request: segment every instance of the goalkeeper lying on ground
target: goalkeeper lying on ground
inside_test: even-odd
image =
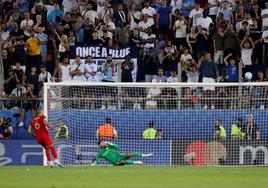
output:
[[[100,150],[97,154],[95,160],[92,164],[92,166],[99,164],[100,159],[103,158],[113,165],[143,165],[143,162],[141,161],[137,161],[129,160],[129,158],[134,157],[149,157],[154,155],[152,153],[148,154],[134,153],[120,153],[118,150],[118,145],[116,144],[110,143],[112,142],[99,141],[98,144]]]

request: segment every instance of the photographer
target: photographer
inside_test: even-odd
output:
[[[9,118],[2,117],[4,118],[0,118],[0,140],[4,140],[11,139],[11,135],[13,132],[13,130],[11,124],[11,118],[7,117]]]

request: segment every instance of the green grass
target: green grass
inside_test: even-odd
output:
[[[102,167],[66,167],[62,169],[58,168],[40,167],[0,167],[0,187],[3,188],[72,188],[78,188],[82,187],[89,188],[241,188],[264,188],[268,187],[268,168],[264,167],[185,167],[178,166],[176,167],[107,167]]]

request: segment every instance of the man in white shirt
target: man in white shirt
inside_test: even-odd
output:
[[[180,48],[180,46],[185,47],[186,45],[186,33],[187,25],[187,21],[183,16],[179,14],[178,16],[178,20],[176,21],[175,22],[173,26],[173,30],[175,30],[175,35],[177,47]]]
[[[264,8],[261,12],[262,24],[263,31],[265,28],[266,27],[268,27],[268,2],[266,2],[265,5],[265,10]]]
[[[85,63],[85,76],[86,80],[90,82],[94,82],[97,81],[96,77],[97,69],[98,69],[96,64],[94,62],[93,64],[92,58],[93,57],[89,55],[89,57],[88,55]]]
[[[139,32],[140,30],[140,34],[141,38],[145,39],[144,38],[146,37],[147,33],[146,33],[148,28],[152,26],[153,25],[149,22],[148,21],[148,16],[146,13],[143,17],[143,20],[139,22],[138,27]]]
[[[24,35],[28,37],[32,36],[30,35],[30,31],[33,25],[34,25],[34,21],[31,19],[30,18],[30,14],[29,12],[25,12],[24,15],[24,17],[25,19],[21,21],[20,28],[21,29],[24,31]]]
[[[109,1],[110,0],[104,0],[104,2],[103,7],[100,7],[98,11],[99,20],[104,20],[105,16],[108,15],[113,15],[114,13],[113,9],[110,4]]]
[[[203,11],[203,10],[204,9],[200,8],[200,4],[196,3],[195,6],[196,7],[192,10],[191,11],[189,17],[190,18],[189,21],[189,28],[192,26],[197,26],[197,19],[202,17]]]
[[[144,5],[146,6],[142,9],[141,13],[142,11],[142,15],[143,15],[147,14],[148,16],[148,22],[152,25],[154,25],[155,24],[156,12],[154,8],[150,6],[150,2],[149,0],[145,0]]]
[[[92,10],[92,4],[87,4],[86,8],[87,9],[82,12],[82,16],[83,16],[85,20],[88,19],[90,20],[88,21],[94,25],[95,25],[95,24],[98,20],[98,15],[96,11]]]
[[[203,11],[203,15],[202,17],[197,19],[197,25],[201,25],[203,29],[204,27],[208,33],[209,31],[210,24],[213,24],[213,22],[211,18],[207,16],[208,14],[207,10],[205,10]]]
[[[105,18],[105,22],[108,32],[110,38],[112,39],[113,37],[113,33],[114,33],[116,28],[114,23],[112,22],[111,17],[110,15],[106,15]]]
[[[218,0],[208,0],[209,13],[208,14],[212,19],[214,23],[216,21],[216,17],[218,10]]]
[[[84,63],[82,63],[79,55],[77,55],[74,62],[73,63],[70,68],[70,75],[72,76],[72,80],[75,81],[85,81],[85,77],[84,76],[85,70]]]
[[[46,69],[45,65],[41,65],[40,69],[41,71],[41,73],[39,75],[39,82],[44,82],[42,83],[46,82],[50,82],[52,78],[51,74],[47,71],[46,70]]]

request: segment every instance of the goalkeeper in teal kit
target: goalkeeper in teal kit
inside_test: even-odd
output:
[[[97,154],[95,160],[92,164],[92,166],[98,165],[101,158],[102,158],[106,160],[110,163],[117,166],[128,165],[143,165],[143,163],[142,161],[138,161],[128,160],[132,157],[149,157],[154,155],[152,153],[148,154],[136,153],[120,153],[118,150],[118,145],[110,142],[100,141],[98,143],[100,150]]]

